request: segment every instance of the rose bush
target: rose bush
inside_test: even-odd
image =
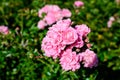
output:
[[[3,25],[8,28],[4,31],[9,33],[7,35],[0,31],[0,80],[57,80],[112,80],[119,80],[120,78],[119,74],[120,74],[120,45],[119,46],[120,40],[120,26],[119,28],[120,22],[120,10],[119,1],[115,0],[81,0],[85,5],[78,7],[74,5],[75,0],[31,0],[27,1],[23,0],[0,0],[0,25]],[[60,31],[65,31],[69,27],[71,27],[77,31],[77,25],[79,26],[77,35],[78,35],[77,40],[73,44],[72,42],[67,45],[66,41],[63,45],[56,46],[56,45],[52,45],[51,41],[56,44],[60,44],[62,38],[58,38],[58,40],[52,40],[44,39],[50,29],[53,29],[56,34],[53,38],[56,38],[62,36],[55,32]],[[68,20],[59,26],[55,23],[58,21],[56,21],[51,25],[47,24],[46,20],[43,19],[47,16],[47,11],[42,13],[40,18],[38,12],[46,5],[54,5],[59,6],[54,9],[61,11],[57,14],[56,12],[56,17],[53,19],[63,21],[64,18],[65,20],[69,17],[72,21]],[[41,46],[43,39],[45,44],[49,46],[43,46],[47,50],[52,50],[45,53],[41,48]],[[86,30],[88,35],[84,35],[84,37],[78,34],[78,33],[82,31]],[[110,20],[113,24],[108,28],[107,22]],[[86,25],[90,28],[83,28],[79,30],[80,26],[86,26]],[[93,63],[97,63],[96,56],[97,55],[99,61],[97,66]],[[65,33],[63,33],[67,35],[66,39],[69,39],[68,35]],[[61,18],[61,14],[66,17]],[[57,27],[52,28],[53,24]],[[114,21],[110,18],[113,17]],[[61,55],[57,54],[61,52]],[[71,54],[66,54],[69,52]],[[68,32],[72,30],[70,29]],[[54,33],[49,32],[52,34]],[[68,12],[71,11],[71,13]],[[52,11],[50,14],[51,15]],[[59,22],[62,23],[64,22]],[[45,55],[50,55],[48,56]]]

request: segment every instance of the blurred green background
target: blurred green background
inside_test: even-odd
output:
[[[11,34],[6,35],[0,34],[0,80],[120,80],[120,5],[114,0],[82,0],[84,3],[84,7],[80,8],[74,8],[73,4],[75,0],[0,0],[0,25],[5,25],[9,27],[10,33]],[[41,42],[44,36],[46,35],[47,29],[43,30],[39,30],[37,27],[37,24],[40,19],[38,16],[38,10],[47,4],[55,4],[59,6],[61,8],[67,8],[72,12],[72,16],[71,18],[75,23],[76,24],[87,24],[91,29],[91,33],[88,35],[91,43],[93,44],[92,49],[98,55],[99,61],[98,67],[91,69],[81,68],[77,71],[73,72],[72,71],[68,71],[66,72],[62,70],[58,60],[54,60],[51,58],[46,57],[42,54],[44,54],[41,50]],[[116,21],[113,24],[111,28],[107,28],[107,22],[111,16],[114,16]],[[77,9],[78,13],[75,13]]]

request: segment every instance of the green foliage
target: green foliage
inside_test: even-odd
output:
[[[117,5],[114,0],[81,0],[85,3],[84,7],[80,8],[76,8],[73,6],[74,0],[31,0],[27,1],[23,0],[1,0],[0,5],[0,25],[4,25],[8,26],[10,30],[10,34],[6,35],[0,34],[0,80],[51,80],[55,79],[56,80],[80,80],[78,79],[85,80],[120,80],[120,75],[119,77],[120,71],[120,6]],[[41,42],[47,31],[47,29],[43,30],[39,30],[37,27],[37,24],[40,19],[37,14],[38,14],[38,10],[46,4],[54,4],[58,5],[62,8],[67,8],[71,10],[72,14],[72,19],[74,22],[74,24],[82,24],[82,23],[86,24],[91,28],[91,32],[89,35],[90,42],[93,44],[92,49],[93,50],[97,53],[99,60],[99,62],[98,67],[91,69],[82,68],[79,70],[74,72],[70,71],[66,72],[62,70],[58,60],[54,60],[43,55],[44,54],[41,50]],[[107,28],[107,20],[108,22],[110,16],[118,16],[117,21],[113,24],[111,28]],[[76,11],[77,9],[78,13]]]

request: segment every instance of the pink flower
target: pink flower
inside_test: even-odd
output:
[[[66,29],[67,31],[70,27],[71,20],[69,19],[65,19],[67,20],[61,20],[59,21],[51,27],[50,26],[48,33],[47,31],[47,35],[51,40],[54,45],[57,45],[62,44],[63,41],[65,41],[63,37],[64,35],[62,34],[66,33]],[[72,29],[71,32],[74,32],[72,30],[74,29]],[[77,35],[76,33],[75,37]],[[75,30],[74,31],[75,33]],[[74,34],[73,35],[74,37]],[[65,45],[65,44],[64,43],[64,45]]]
[[[49,39],[50,39],[52,44],[55,45],[60,45],[62,41],[62,35],[58,32],[51,30],[50,29],[47,33],[47,37],[49,37]]]
[[[46,25],[51,25],[56,22],[63,19],[65,17],[71,17],[71,12],[67,9],[61,9],[56,5],[47,5],[45,6],[39,10],[38,14],[39,18],[40,16],[41,18],[43,13],[47,14],[43,17],[43,21],[45,21]],[[39,26],[42,27],[43,30],[43,26]],[[40,23],[43,24],[43,22]]]
[[[48,25],[50,25],[59,20],[63,18],[64,17],[70,17],[71,16],[71,12],[67,9],[61,9],[56,5],[47,5],[45,6],[39,10],[38,15],[40,17],[42,17],[42,13],[46,13],[46,15],[44,19],[42,19],[46,21]]]
[[[81,1],[75,1],[74,4],[75,7],[81,7],[85,4]]]
[[[84,67],[90,67],[88,68],[96,67],[98,63],[98,59],[96,54],[92,51],[88,49],[84,52],[82,53],[80,53],[80,57],[84,58],[82,59],[83,61]]]
[[[60,33],[66,32],[66,30],[70,27],[71,23],[71,20],[70,19],[66,19],[62,20],[56,21],[58,22],[48,29],[56,31]]]
[[[84,24],[80,25],[76,25],[75,27],[78,34],[82,36],[86,37],[89,32],[90,34],[90,28],[89,28]]]
[[[46,56],[55,58],[59,57],[62,50],[64,50],[64,49],[66,46],[67,45],[62,43],[63,41],[63,35],[62,34],[66,32],[67,29],[69,29],[69,28],[71,21],[72,20],[68,19],[66,20],[61,20],[59,21],[51,27],[50,27],[48,32],[47,33],[46,37],[43,39],[42,44],[42,50],[46,51],[45,52],[45,54]],[[65,26],[66,28],[64,28]]]
[[[6,36],[9,32],[9,30],[7,26],[2,25],[1,27],[0,25],[0,33],[6,34]]]
[[[37,23],[39,24],[36,26],[40,29],[44,29],[46,25],[45,21],[41,20]]]
[[[78,37],[77,33],[75,29],[71,27],[69,27],[65,32],[64,31],[62,35],[63,39],[63,42],[61,43],[69,45],[70,44],[74,43],[78,38]]]
[[[56,12],[60,10],[60,8],[56,5],[45,5],[44,7],[39,10],[38,15],[40,17],[42,17],[42,13],[47,13],[53,11],[55,11]]]
[[[63,18],[62,17],[62,16],[60,11],[54,12],[56,11],[52,11],[50,12],[46,15],[44,19],[48,25],[50,25]]]
[[[52,14],[54,13],[49,13],[45,16],[44,21],[46,21],[47,24],[50,25],[54,23],[55,21],[56,23],[56,19],[54,15]]]
[[[44,19],[47,23],[49,25],[50,25],[56,22],[57,21],[61,20],[62,19],[64,18],[62,17],[70,17],[71,16],[71,12],[67,9],[63,9],[62,11],[54,11],[48,12]]]
[[[72,14],[71,13],[68,9],[62,9],[62,16],[65,17],[71,17]]]
[[[66,49],[68,50],[64,51],[60,59],[60,63],[62,67],[65,71],[71,70],[74,71],[80,68],[79,59],[79,58],[76,53],[77,52],[72,52],[72,50],[70,49]]]
[[[75,42],[75,39],[76,41],[78,36],[75,29],[71,27],[70,28],[71,20],[69,19],[65,19],[67,20],[61,20],[59,21],[51,27],[50,27],[48,32],[47,33],[46,37],[43,39],[42,44],[42,50],[46,51],[45,52],[45,54],[46,56],[55,58],[59,57],[61,51],[64,50],[65,46],[66,48],[66,44],[71,44]]]
[[[78,48],[79,48],[83,47],[84,43],[84,40],[83,42],[82,37],[78,36],[78,40],[77,38],[76,42],[73,43],[72,46]]]
[[[49,57],[52,57],[53,59],[57,58],[60,54],[61,50],[60,47],[52,44],[50,39],[47,37],[45,37],[42,42],[42,47],[41,45],[42,48],[41,49],[45,51],[45,55]]]

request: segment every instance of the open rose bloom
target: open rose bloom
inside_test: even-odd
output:
[[[72,25],[72,21],[69,19],[61,19],[58,21],[50,27],[49,28],[49,29],[46,35],[43,39],[41,47],[41,49],[45,52],[45,56],[52,57],[54,59],[59,58],[60,64],[63,70],[67,71],[70,70],[75,71],[81,67],[80,65],[83,64],[85,68],[92,68],[97,66],[98,60],[97,56],[94,52],[90,50],[91,45],[88,40],[87,36],[90,32],[90,28],[86,27],[88,26],[84,24],[74,26],[74,28]],[[52,9],[55,10],[59,10],[59,8],[55,8],[57,9]],[[46,12],[48,12],[47,9]],[[65,12],[67,12],[66,10]],[[66,15],[65,13],[64,15]]]

